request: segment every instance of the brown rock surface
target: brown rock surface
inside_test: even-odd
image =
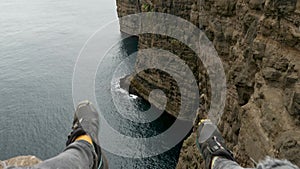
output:
[[[15,157],[4,161],[0,161],[0,169],[5,169],[5,167],[10,166],[18,166],[22,167],[31,166],[37,164],[41,162],[41,160],[34,156],[17,156],[19,157]]]
[[[155,11],[173,14],[188,20],[197,26],[201,25],[207,36],[213,43],[224,65],[227,78],[227,96],[226,107],[219,126],[230,148],[232,149],[239,163],[246,167],[253,167],[253,161],[260,161],[267,155],[278,158],[288,159],[299,166],[300,162],[300,83],[299,79],[300,71],[300,0],[183,0],[149,1],[143,0],[137,1],[117,0],[119,16],[145,11]],[[177,55],[186,62],[193,71],[199,83],[200,93],[205,95],[209,99],[204,103],[209,105],[210,89],[207,80],[207,75],[201,63],[190,49],[174,39],[157,35],[145,34],[139,36],[139,49],[158,47],[167,50]],[[179,106],[178,102],[180,95],[172,78],[159,71],[154,70],[140,73],[130,82],[132,86],[142,97],[147,98],[152,88],[161,88],[165,91],[172,90],[168,97],[172,102],[167,105],[166,111],[175,116]],[[201,158],[195,145],[195,132],[184,143],[177,168],[201,168]],[[203,115],[207,110],[207,106],[201,105],[200,109]],[[138,57],[136,65],[142,67],[139,63],[146,63]],[[132,7],[127,9],[124,3]],[[155,55],[148,59],[155,60]],[[134,6],[136,11],[132,10]],[[130,13],[126,13],[129,9]]]

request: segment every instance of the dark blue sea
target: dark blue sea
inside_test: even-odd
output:
[[[117,19],[115,0],[0,0],[0,7],[0,117],[0,161],[19,155],[34,155],[44,160],[60,153],[65,147],[66,136],[70,131],[74,109],[72,94],[72,79],[75,63],[81,49],[92,34],[100,28],[110,22]],[[172,123],[172,119],[165,115],[154,123],[140,127],[120,118],[110,96],[112,74],[117,65],[129,55],[137,50],[137,38],[133,37],[117,43],[98,70],[95,83],[97,100],[109,123],[126,135],[147,135],[147,133],[158,133],[162,131]],[[143,159],[125,158],[106,152],[111,169],[127,168],[175,168],[179,153],[180,145],[159,156]],[[147,109],[148,103],[139,99],[133,101],[138,109]],[[122,38],[121,32],[113,35]],[[109,35],[113,32],[105,32]],[[131,62],[135,62],[134,58]]]

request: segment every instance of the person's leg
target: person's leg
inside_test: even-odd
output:
[[[299,167],[293,164],[289,161],[285,160],[281,160],[268,157],[263,161],[262,161],[257,165],[257,169],[299,169]]]
[[[197,134],[197,139],[196,144],[197,144],[201,154],[205,161],[206,165],[206,169],[245,169],[238,164],[233,157],[232,153],[227,149],[225,145],[225,141],[217,128],[217,126],[213,124],[210,120],[202,120],[199,125],[199,128]],[[261,162],[257,165],[257,169],[298,169],[300,168],[286,160],[281,160],[269,158]]]
[[[100,143],[98,138],[99,128],[99,114],[93,105],[88,101],[84,101],[80,103],[79,103],[74,114],[73,126],[72,127],[73,131],[69,134],[67,143],[65,144],[68,146],[74,142],[74,141],[83,140],[87,141],[92,145],[93,149],[93,166],[91,166],[91,169],[108,169],[108,164],[106,159],[104,155],[101,150]]]
[[[209,120],[201,120],[198,130],[197,135],[197,139],[196,143],[205,162],[206,169],[244,169],[236,163],[232,153],[227,149],[225,145],[225,141],[223,138],[216,125],[215,125]]]
[[[95,109],[90,102],[86,101],[80,103],[77,108],[75,112],[73,124],[72,128],[73,130],[68,137],[67,145],[66,149],[62,153],[57,156],[40,163],[34,166],[30,167],[9,167],[9,169],[108,169],[108,164],[106,159],[102,153],[100,147],[98,138],[99,124],[99,117],[98,113]]]
[[[226,159],[227,158],[218,157],[214,157],[212,161],[211,169],[246,169],[242,167],[234,161]]]
[[[58,169],[56,168],[63,169],[89,169],[93,166],[94,162],[94,158],[96,155],[93,146],[89,143],[85,141],[81,140],[75,142],[71,144],[60,154],[55,157],[52,158],[42,162],[34,166],[30,167],[9,167],[9,169],[23,169],[27,168],[34,169]]]
[[[85,141],[80,140],[75,142],[71,144],[66,148],[64,152],[63,152],[57,156],[42,162],[42,163],[36,165],[31,168],[38,169],[58,169],[56,168],[63,169],[90,169],[93,167],[94,163],[94,157],[96,157],[96,154],[94,149],[92,145],[89,143]]]

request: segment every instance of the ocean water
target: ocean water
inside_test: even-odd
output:
[[[46,159],[55,156],[64,149],[67,135],[70,131],[74,108],[72,97],[72,76],[77,57],[81,49],[89,37],[102,26],[117,18],[115,1],[110,0],[0,0],[0,7],[0,117],[0,160],[2,160],[21,155],[34,155],[42,159]],[[96,92],[99,105],[104,111],[110,123],[121,132],[126,135],[138,134],[143,135],[158,133],[169,126],[172,121],[169,117],[164,115],[154,123],[147,125],[140,126],[131,123],[119,116],[111,100],[110,92],[111,75],[117,65],[129,54],[137,50],[137,38],[130,38],[125,41],[118,43],[103,64],[98,70],[96,80]],[[180,144],[170,151],[156,157],[141,159],[125,158],[107,152],[110,168],[175,168],[180,148]],[[133,99],[137,109],[147,109],[148,103]],[[120,40],[122,35],[119,33]]]

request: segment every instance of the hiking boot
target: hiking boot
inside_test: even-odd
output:
[[[106,169],[108,168],[108,164],[106,159],[104,155],[102,154],[100,146],[98,137],[99,127],[99,115],[95,108],[93,106],[89,101],[84,101],[80,103],[79,103],[74,114],[74,117],[72,129],[73,131],[69,134],[67,143],[66,144],[67,146],[75,141],[78,136],[84,135],[86,134],[90,136],[92,140],[93,144],[96,154],[97,158],[96,156],[94,160],[94,165],[92,169]]]
[[[212,161],[213,157],[218,157],[225,158],[230,160],[235,161],[232,152],[227,149],[225,145],[225,141],[223,138],[216,125],[215,125],[209,120],[201,120],[197,133],[197,139],[196,143],[205,161],[205,163],[206,169],[211,169]]]

